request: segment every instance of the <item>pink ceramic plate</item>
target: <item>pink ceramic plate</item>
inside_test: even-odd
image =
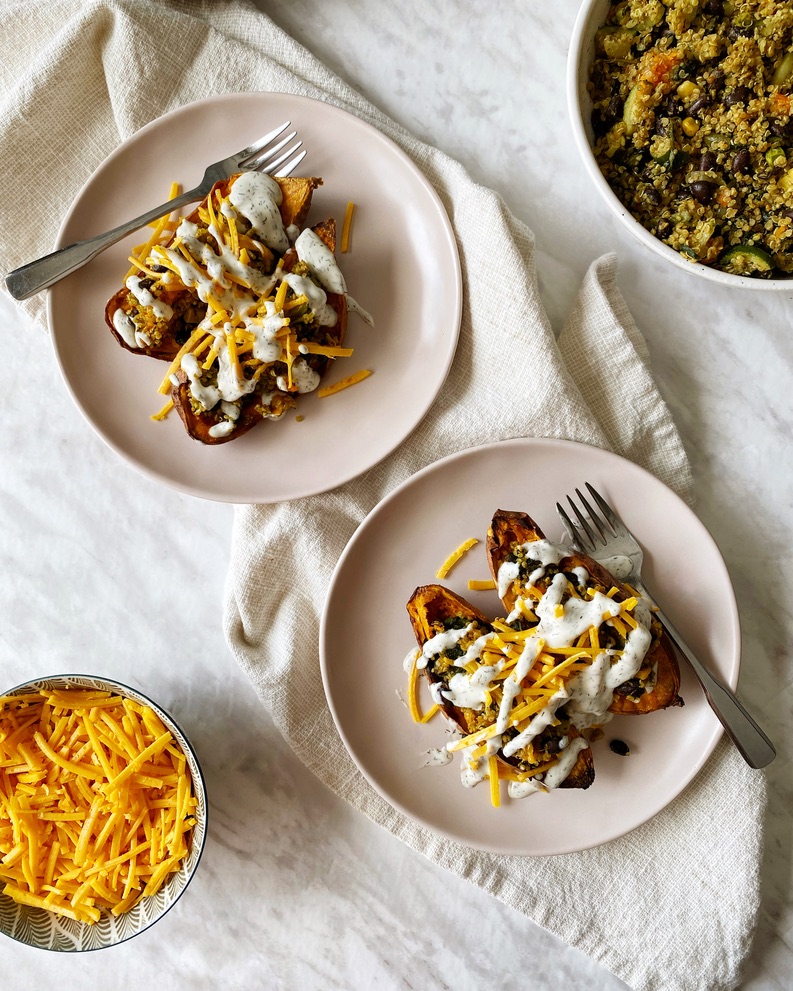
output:
[[[352,358],[339,361],[326,380],[328,384],[362,367],[375,371],[365,382],[328,398],[304,397],[298,410],[277,423],[264,422],[238,441],[208,448],[189,438],[176,414],[159,424],[149,418],[163,403],[157,389],[167,365],[126,351],[115,342],[103,319],[106,301],[122,283],[131,247],[142,239],[139,232],[50,290],[48,312],[56,354],[67,384],[83,413],[104,440],[139,470],[181,491],[218,501],[270,503],[327,491],[359,475],[396,448],[421,420],[444,383],[456,347],[461,311],[461,276],[454,235],[444,208],[430,184],[394,143],[357,117],[319,101],[284,94],[254,93],[221,96],[187,106],[150,123],[112,154],[89,180],[65,220],[58,241],[60,246],[112,227],[166,199],[172,180],[194,187],[208,162],[240,149],[281,121],[290,119],[309,152],[301,171],[324,179],[314,198],[309,224],[333,215],[341,225],[348,200],[356,203],[350,252],[340,257],[350,293],[376,320],[373,329],[351,314],[347,342],[356,349]]]
[[[460,784],[457,758],[448,766],[424,766],[426,752],[447,741],[446,722],[440,715],[425,725],[414,725],[404,702],[407,678],[403,670],[404,657],[415,644],[405,605],[416,586],[436,581],[435,573],[447,556],[469,536],[481,540],[455,567],[444,583],[492,616],[504,615],[494,592],[469,592],[467,580],[489,578],[483,540],[495,509],[527,511],[553,540],[563,537],[554,503],[588,480],[609,500],[646,548],[646,581],[699,656],[735,688],[740,665],[740,632],[735,598],[723,559],[708,532],[682,500],[646,471],[611,453],[576,443],[526,438],[473,449],[440,461],[415,475],[380,503],[355,534],[338,563],[326,602],[321,629],[321,664],[326,693],[342,739],[364,776],[394,807],[450,839],[491,852],[521,855],[552,855],[582,850],[621,836],[656,815],[693,780],[723,732],[690,671],[681,669],[684,707],[640,716],[615,717],[605,728],[605,738],[593,745],[596,779],[588,791],[562,790],[513,801],[502,795],[502,808],[492,809],[487,783],[469,791]],[[607,745],[615,737],[629,743],[632,755],[619,758]]]

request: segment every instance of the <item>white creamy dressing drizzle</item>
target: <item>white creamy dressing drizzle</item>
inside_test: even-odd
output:
[[[410,649],[403,660],[403,670],[407,673],[411,673],[414,663],[417,662],[421,655],[421,651],[418,647]]]
[[[374,327],[374,320],[371,314],[367,311],[347,292],[346,298],[349,311],[355,313],[370,327]]]
[[[231,186],[228,199],[237,212],[246,218],[257,235],[268,247],[283,255],[289,248],[289,242],[279,210],[282,199],[282,191],[277,182],[270,176],[264,173],[251,171],[242,173]]]
[[[432,748],[426,752],[427,759],[424,766],[442,766],[449,763],[453,758],[453,754],[445,748]]]
[[[489,763],[489,757],[493,756],[498,752],[499,746],[498,739],[487,740],[485,753],[479,759],[473,758],[472,754],[474,747],[467,748],[462,751],[460,763],[460,775],[463,786],[467,788],[472,788],[488,777]]]
[[[651,643],[651,609],[648,600],[639,597],[632,613],[638,624],[628,632],[622,651],[604,648],[584,670],[568,678],[563,686],[551,696],[546,706],[531,718],[524,730],[503,745],[502,736],[508,727],[512,704],[544,644],[548,648],[571,647],[591,627],[598,628],[620,614],[620,603],[597,590],[587,600],[570,597],[563,601],[569,581],[563,572],[556,573],[538,603],[529,603],[540,621],[525,641],[520,657],[511,674],[502,681],[502,698],[496,723],[496,734],[488,741],[486,755],[472,760],[473,747],[462,752],[461,773],[463,784],[470,788],[487,776],[487,757],[501,750],[506,758],[515,755],[556,720],[556,710],[563,705],[571,723],[580,730],[607,722],[612,717],[608,710],[617,687],[637,676]],[[481,710],[487,702],[486,694],[495,687],[495,678],[505,666],[500,662],[494,665],[482,665],[472,674],[457,672],[446,686],[437,681],[430,686],[433,700],[440,705],[445,699],[460,707]],[[588,742],[582,737],[560,739],[560,751],[555,765],[546,773],[522,782],[509,782],[508,793],[514,798],[558,787],[568,776]],[[525,584],[536,584],[549,564],[558,565],[570,550],[542,539],[523,546],[529,560],[538,562]],[[458,644],[472,629],[471,623],[466,628],[443,631],[426,642],[416,662],[423,669],[431,658]],[[496,578],[500,596],[520,574],[515,562],[504,562]],[[480,656],[482,649],[495,633],[480,636],[454,664],[461,667]],[[576,568],[575,575],[583,585],[590,576],[585,568]],[[508,621],[521,616],[523,600],[519,599]]]
[[[311,273],[326,291],[342,295],[347,293],[345,281],[336,261],[334,254],[314,230],[307,228],[300,235],[295,242],[294,246],[300,261],[304,262]]]
[[[528,560],[538,562],[537,566],[530,574],[526,580],[525,585],[532,585],[544,575],[546,567],[550,565],[558,565],[562,559],[570,554],[570,550],[547,540],[543,539],[522,545]],[[500,567],[497,578],[498,595],[503,598],[512,582],[518,578],[520,570],[518,562],[504,562]]]
[[[235,426],[234,422],[230,420],[225,420],[215,423],[210,427],[208,432],[211,437],[216,438],[227,436],[232,432]]]
[[[345,296],[349,310],[355,313],[370,326],[374,326],[373,317],[348,293],[345,281],[334,254],[314,231],[307,228],[297,238],[294,244],[299,259],[307,265],[312,276],[329,292]]]
[[[587,739],[578,736],[560,755],[555,765],[542,775],[537,775],[524,781],[509,781],[507,788],[508,795],[514,799],[524,798],[531,794],[550,791],[560,786],[570,774],[578,759],[579,754],[588,746]]]
[[[462,628],[445,630],[428,639],[424,644],[417,662],[417,668],[424,669],[430,659],[457,645],[471,630],[472,624],[469,624]]]
[[[141,306],[150,307],[154,313],[155,318],[169,320],[173,315],[173,311],[171,306],[163,301],[156,298],[149,289],[141,286],[142,278],[134,275],[128,277],[125,283],[126,287],[136,299]]]
[[[151,346],[152,342],[151,337],[137,326],[132,318],[119,307],[114,311],[113,318],[113,326],[128,346],[135,349]]]
[[[585,586],[590,576],[586,568],[582,566],[578,566],[573,568],[571,573],[576,576],[579,585]]]
[[[624,580],[630,575],[633,568],[632,560],[627,555],[615,555],[609,557],[599,558],[599,563],[615,577],[619,580]]]
[[[304,359],[300,358],[295,360],[292,365],[292,382],[298,393],[305,394],[313,391],[318,387],[320,380],[320,376]],[[287,391],[288,387],[287,375],[278,375],[275,382],[280,390]]]
[[[307,297],[311,309],[315,314],[315,319],[319,325],[331,327],[337,323],[337,313],[327,302],[327,296],[324,290],[308,277],[294,273],[289,273],[283,276],[283,281],[287,283],[297,296],[303,294]]]
[[[305,263],[312,277],[284,272],[282,260],[269,275],[243,263],[225,242],[214,223],[206,227],[214,245],[200,241],[198,225],[184,218],[175,232],[198,265],[170,246],[162,249],[184,285],[194,289],[206,305],[211,297],[219,302],[232,319],[227,324],[213,325],[207,316],[197,327],[212,334],[218,343],[218,369],[216,386],[201,383],[202,367],[192,355],[185,355],[180,366],[188,377],[190,395],[208,411],[219,403],[234,404],[257,388],[255,382],[238,373],[229,356],[224,337],[238,324],[253,337],[251,356],[266,365],[281,359],[282,346],[276,335],[289,322],[283,311],[276,311],[273,301],[265,301],[265,315],[256,316],[261,297],[269,295],[280,282],[285,282],[297,296],[304,294],[319,326],[333,327],[339,318],[327,301],[327,291],[347,295],[344,279],[333,254],[316,233],[308,228],[301,233],[293,224],[285,230],[279,209],[283,193],[275,180],[261,172],[245,172],[235,180],[219,210],[228,218],[241,214],[252,225],[251,239],[283,255],[294,241],[298,259]],[[300,394],[316,390],[321,376],[302,358],[292,363],[292,387]],[[119,309],[114,313],[114,325],[127,344],[136,348],[151,342],[135,328],[131,319]],[[140,287],[140,279],[133,276],[126,283],[141,305],[153,307],[156,316],[170,317],[173,310]],[[230,434],[240,413],[238,405],[236,416],[221,407],[228,419],[215,424],[209,431],[213,438]],[[289,390],[288,376],[278,376],[277,386],[283,393]],[[263,397],[262,406],[268,409],[274,393]],[[252,287],[248,291],[240,282]]]

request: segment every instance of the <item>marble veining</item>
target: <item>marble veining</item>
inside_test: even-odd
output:
[[[211,799],[209,841],[198,876],[166,921],[126,945],[85,958],[47,955],[6,940],[0,954],[0,986],[13,990],[56,983],[66,991],[85,987],[181,989],[467,989],[512,986],[579,991],[618,991],[626,986],[593,962],[474,887],[434,866],[327,792],[288,750],[229,654],[219,625],[232,510],[167,491],[123,464],[88,429],[60,381],[47,344],[0,298],[7,349],[3,430],[0,434],[2,658],[4,680],[10,685],[36,674],[88,670],[148,689],[180,718],[205,762]],[[793,726],[791,589],[793,585],[793,465],[789,453],[793,389],[789,294],[739,294],[661,266],[609,216],[579,162],[566,121],[565,60],[577,4],[495,3],[383,4],[370,0],[258,0],[258,7],[398,123],[457,158],[476,179],[494,188],[537,236],[540,288],[552,322],[559,329],[591,259],[609,250],[619,254],[619,284],[649,346],[654,374],[680,428],[693,466],[698,512],[724,553],[741,606],[745,658],[740,690],[778,744],[779,756],[772,768],[761,922],[743,986],[748,991],[786,990],[793,982],[793,909],[791,905],[791,741]],[[36,390],[28,388],[31,367],[42,377]]]

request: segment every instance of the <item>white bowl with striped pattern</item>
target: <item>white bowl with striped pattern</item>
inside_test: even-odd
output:
[[[163,917],[182,895],[195,873],[202,855],[207,832],[207,804],[204,779],[194,750],[181,729],[169,714],[145,695],[121,683],[88,675],[66,674],[28,681],[8,691],[4,695],[37,695],[41,690],[84,689],[107,691],[133,700],[152,709],[172,735],[186,759],[197,803],[188,854],[177,871],[173,873],[156,894],[141,899],[127,912],[116,917],[104,910],[99,920],[92,925],[56,915],[43,909],[19,904],[0,890],[0,932],[20,942],[43,949],[67,952],[77,952],[99,949],[121,943],[148,929]]]

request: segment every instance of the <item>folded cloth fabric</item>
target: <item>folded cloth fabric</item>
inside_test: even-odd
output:
[[[748,770],[731,746],[723,742],[693,783],[663,812],[631,834],[597,849],[553,859],[486,855],[447,841],[394,810],[360,776],[335,730],[321,687],[318,666],[318,612],[336,561],[357,526],[383,496],[421,467],[459,449],[518,436],[564,437],[612,449],[646,467],[686,498],[690,494],[690,471],[673,422],[652,380],[645,345],[616,287],[614,257],[594,261],[557,342],[543,309],[537,287],[533,236],[492,192],[475,185],[456,162],[416,140],[370,105],[247,2],[154,3],[149,0],[7,0],[0,10],[0,33],[9,39],[0,68],[0,163],[5,176],[24,176],[33,160],[37,175],[57,176],[48,193],[58,209],[42,210],[41,195],[7,197],[0,239],[0,261],[5,272],[51,248],[63,210],[95,167],[124,139],[164,112],[213,93],[259,90],[296,93],[335,103],[369,121],[400,145],[435,186],[453,222],[463,265],[465,300],[459,349],[446,385],[427,417],[402,447],[362,477],[332,492],[284,505],[237,507],[224,619],[229,645],[296,754],[311,753],[311,768],[328,787],[423,855],[476,884],[596,959],[637,990],[694,991],[735,988],[752,936],[757,910],[765,796],[763,775]],[[37,296],[22,308],[44,327],[43,299]],[[491,382],[509,380],[511,401],[500,404]],[[503,304],[495,312],[491,304],[496,283]],[[508,284],[497,275],[509,270]]]

